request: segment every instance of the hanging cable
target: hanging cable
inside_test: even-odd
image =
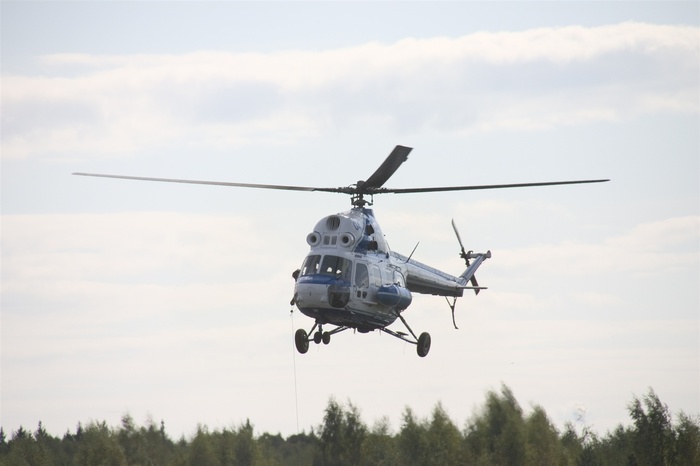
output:
[[[297,383],[296,362],[296,351],[294,343],[292,345],[293,360],[294,380],[295,409],[296,415],[296,430],[297,436],[299,433],[299,422],[298,399]],[[294,309],[291,309],[290,312],[292,331],[294,334]]]
[[[296,420],[296,432],[297,436],[300,435],[299,428],[299,421],[298,398],[297,383],[296,360],[296,348],[294,342],[292,346],[293,359],[294,381],[295,408]],[[297,461],[300,466],[301,464],[301,444],[297,442]],[[293,334],[294,332],[294,311],[293,307],[290,311],[290,317]]]

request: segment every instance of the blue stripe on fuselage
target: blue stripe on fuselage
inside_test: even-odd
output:
[[[350,287],[350,282],[344,280],[338,279],[334,276],[331,275],[313,274],[298,277],[297,283],[302,284],[309,284],[332,285],[332,284]]]

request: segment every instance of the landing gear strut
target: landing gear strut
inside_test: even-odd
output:
[[[415,334],[404,318],[402,317],[400,313],[396,312],[397,317],[399,318],[414,339],[408,338],[408,335],[404,333],[391,330],[387,328],[380,328],[380,330],[406,342],[417,346],[417,353],[419,357],[426,357],[431,347],[431,338],[429,333],[423,332],[418,338]]]
[[[308,333],[303,329],[298,329],[295,333],[295,345],[298,352],[304,354],[308,351],[311,340],[316,344],[329,345],[332,335],[346,330],[351,327],[344,326],[340,326],[330,331],[323,331],[321,323],[316,322]],[[402,316],[397,311],[397,316],[402,322],[406,328],[410,333],[410,337],[408,334],[381,327],[379,330],[411,344],[416,345],[417,353],[419,357],[425,357],[429,352],[431,345],[431,337],[429,333],[424,332],[417,336],[415,334]]]

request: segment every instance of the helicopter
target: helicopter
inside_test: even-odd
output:
[[[453,275],[412,259],[413,251],[408,257],[391,250],[372,209],[375,195],[390,193],[398,194],[496,189],[609,182],[605,179],[562,181],[488,185],[454,186],[388,189],[383,186],[408,158],[411,147],[397,145],[379,167],[366,179],[345,187],[311,187],[145,177],[76,172],[72,175],[133,180],[298,191],[339,193],[350,195],[352,208],[347,211],[326,216],[319,220],[306,238],[309,250],[300,267],[291,274],[295,281],[293,297],[290,304],[315,321],[310,330],[298,329],[294,335],[295,348],[302,354],[307,352],[311,343],[329,345],[332,335],[351,329],[361,333],[380,331],[415,346],[419,357],[426,357],[431,347],[431,335],[426,331],[417,336],[402,314],[412,304],[412,293],[444,296],[452,313],[453,326],[457,328],[455,317],[456,302],[468,289],[476,294],[488,288],[478,285],[475,273],[485,260],[491,258],[491,251],[482,252],[466,251],[454,220],[452,224],[466,268],[460,275]],[[395,330],[388,327],[399,319],[406,331]]]

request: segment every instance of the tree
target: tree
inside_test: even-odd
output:
[[[675,431],[675,437],[676,443],[674,451],[673,464],[700,465],[700,417],[696,416],[693,418],[681,412],[679,418]]]
[[[668,407],[660,401],[651,387],[641,402],[636,396],[628,406],[630,415],[633,420],[635,428],[633,439],[634,449],[633,458],[635,463],[640,466],[651,465],[666,465],[671,458],[673,438],[672,421]]]
[[[320,450],[316,463],[322,464],[347,465],[359,465],[362,460],[362,444],[366,435],[367,429],[361,419],[359,410],[350,402],[346,412],[331,396],[325,410],[323,425],[319,428],[320,434],[319,444]]]
[[[259,455],[256,441],[253,434],[253,427],[249,420],[247,419],[245,424],[240,426],[236,434],[235,446],[234,448],[236,463],[242,465],[254,465],[258,463]]]
[[[533,411],[527,418],[525,422],[526,438],[526,464],[538,465],[551,464],[560,464],[565,458],[558,432],[549,419],[544,409],[539,406],[534,406]]]
[[[492,391],[487,393],[486,405],[468,424],[466,434],[466,453],[468,458],[483,464],[524,464],[526,459],[525,432],[525,425],[521,409],[510,389],[503,384],[500,396]]]
[[[362,458],[362,446],[367,434],[367,427],[362,421],[359,409],[348,400],[348,406],[344,413],[343,420],[343,436],[347,445],[347,464],[353,465],[357,465],[361,464]]]
[[[187,464],[194,466],[219,466],[221,463],[217,457],[213,443],[207,427],[199,425],[196,434],[189,447],[189,452]]]
[[[437,403],[433,410],[431,419],[426,433],[427,447],[427,456],[432,465],[454,465],[460,463],[462,436],[459,430],[452,421],[446,412],[441,403]]]
[[[283,460],[282,464],[308,465],[313,463],[319,449],[319,440],[312,428],[308,435],[303,431],[299,434],[295,434],[288,437],[284,443],[282,455]]]
[[[119,444],[117,439],[105,422],[99,423],[91,423],[81,433],[80,441],[75,456],[75,465],[88,466],[96,465],[109,466],[122,466],[127,464],[126,458]]]
[[[399,449],[399,456],[401,464],[410,465],[426,465],[431,464],[427,455],[427,445],[428,441],[426,424],[417,419],[411,408],[407,406],[404,410],[402,417],[402,426],[399,435],[398,443]]]
[[[636,398],[628,405],[632,425],[619,427],[601,437],[579,417],[577,424],[567,423],[561,436],[541,406],[534,405],[531,414],[524,414],[510,389],[503,386],[500,392],[487,392],[485,401],[468,421],[463,432],[459,431],[441,403],[437,403],[428,419],[419,419],[409,407],[404,408],[400,432],[392,434],[388,418],[380,418],[369,431],[362,420],[359,409],[349,401],[344,407],[331,398],[328,403],[318,437],[314,431],[293,435],[285,439],[280,435],[263,434],[256,437],[252,423],[248,420],[236,428],[212,432],[200,425],[192,439],[181,438],[176,444],[167,437],[163,421],[158,425],[149,418],[144,426],[138,427],[128,414],[123,417],[120,428],[112,429],[103,422],[92,422],[85,427],[79,424],[74,435],[69,430],[61,439],[51,436],[40,421],[34,433],[22,427],[12,433],[8,442],[4,429],[0,428],[0,464],[9,466],[98,465],[108,466],[165,464],[183,466],[188,464],[207,466],[230,465],[361,465],[365,466],[414,465],[492,465],[497,464],[583,466],[700,465],[700,416],[681,413],[675,417],[652,390],[640,399]]]
[[[323,422],[319,430],[320,434],[319,444],[320,450],[321,464],[345,464],[344,460],[347,455],[346,451],[347,447],[343,438],[343,411],[341,406],[331,396],[325,410]]]
[[[362,451],[363,465],[372,466],[382,466],[399,464],[398,455],[395,438],[391,434],[389,419],[385,416],[378,420],[367,434],[362,447]]]
[[[64,452],[60,440],[49,435],[45,429],[42,422],[40,421],[34,435],[34,440],[42,457],[46,458],[43,464],[65,464],[67,461],[67,457]],[[42,464],[36,461],[31,464]]]
[[[121,428],[118,433],[117,436],[118,441],[129,463],[136,464],[144,464],[147,457],[142,436],[140,436],[137,428],[134,423],[133,418],[128,414],[122,415],[121,424]]]

